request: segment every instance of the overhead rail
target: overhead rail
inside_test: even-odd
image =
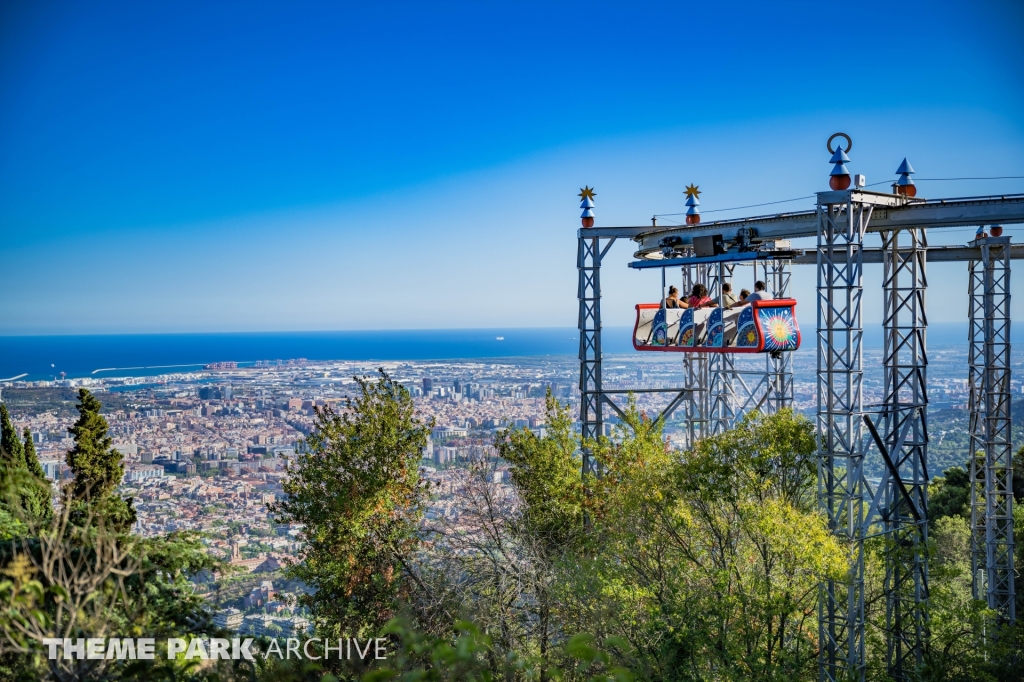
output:
[[[948,199],[924,200],[861,190],[818,192],[818,200],[822,205],[869,201],[876,206],[879,198],[887,198],[892,205],[875,209],[867,232],[879,232],[927,224],[928,229],[977,226],[984,224],[1024,224],[1024,194],[1014,194]],[[674,246],[692,246],[694,237],[721,235],[724,243],[736,242],[742,228],[753,230],[753,234],[746,235],[754,245],[777,240],[816,236],[818,223],[815,209],[746,218],[714,221],[693,226],[651,226],[597,227],[582,229],[579,234],[602,239],[616,237],[635,240],[640,245],[634,257],[657,259],[663,258],[662,250],[669,244],[668,238],[679,237]]]

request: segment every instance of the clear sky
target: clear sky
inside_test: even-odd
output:
[[[10,2],[0,7],[0,334],[108,332],[575,326],[577,193],[585,183],[597,188],[597,224],[646,224],[652,214],[683,211],[683,185],[698,183],[706,219],[810,207],[811,201],[718,214],[710,210],[809,195],[827,187],[825,139],[839,129],[853,135],[851,171],[886,181],[906,155],[923,178],[1024,175],[1024,4],[1018,1],[805,3],[299,2]],[[659,275],[628,271],[629,245],[616,244],[605,268],[605,324],[631,324],[634,303],[658,298]],[[931,266],[930,318],[956,322],[966,316],[966,265]],[[926,197],[1024,192],[1024,180],[918,182]],[[813,326],[813,267],[796,274],[804,326]],[[880,320],[880,296],[873,287],[865,299],[867,321]],[[1015,274],[1015,318],[1024,319],[1024,274]],[[931,235],[931,243],[963,243],[969,230]],[[1024,228],[1008,232],[1024,242]]]

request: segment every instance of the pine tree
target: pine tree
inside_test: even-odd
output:
[[[47,523],[52,517],[51,491],[35,452],[30,431],[25,429],[26,442],[21,442],[11,421],[9,412],[4,404],[0,404],[0,509],[4,518],[0,520],[0,535],[6,539],[28,532],[31,525]]]
[[[74,475],[72,497],[77,500],[99,499],[110,494],[123,477],[123,466],[121,462],[121,454],[112,448],[112,440],[108,433],[108,423],[100,413],[102,406],[99,400],[87,389],[80,389],[78,410],[80,415],[73,427],[69,429],[74,438],[75,444],[73,449],[68,452],[66,460]]]
[[[71,501],[81,509],[86,505],[90,505],[118,530],[127,531],[136,520],[131,498],[123,499],[113,493],[124,473],[121,453],[112,447],[112,440],[108,433],[108,423],[100,413],[103,405],[91,392],[84,388],[79,390],[78,419],[70,430],[76,445],[67,454],[66,460],[74,475],[74,480],[69,489]]]
[[[0,457],[3,461],[4,468],[8,473],[21,468],[24,461],[23,446],[11,421],[6,404],[0,403]]]
[[[45,472],[40,463],[36,452],[30,429],[26,427],[23,432],[24,443],[23,447],[26,466],[30,473],[41,479],[46,478]]]
[[[32,477],[33,488],[26,494],[26,502],[33,516],[41,523],[48,523],[52,517],[53,509],[51,501],[52,493],[51,487],[37,456],[30,429],[26,427],[23,432],[24,440],[24,453],[26,469]]]

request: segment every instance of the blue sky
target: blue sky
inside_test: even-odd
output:
[[[596,186],[598,224],[643,224],[654,214],[683,211],[683,185],[698,183],[704,211],[808,195],[825,188],[829,167],[823,141],[838,129],[854,136],[851,170],[884,181],[907,155],[923,178],[1024,174],[1024,10],[1018,2],[704,3],[310,3],[125,3],[11,2],[0,5],[0,326],[0,334],[546,326],[575,326],[575,243],[580,185]],[[629,247],[616,244],[605,274],[605,323],[631,324],[633,303],[657,298],[658,275],[628,271]],[[966,267],[956,264],[930,267],[932,321],[958,321],[966,314]],[[918,183],[927,197],[1024,191],[1024,180]],[[813,267],[795,275],[806,327],[813,324]],[[970,231],[932,233],[931,243],[962,243]],[[866,320],[880,320],[880,294],[865,297]],[[1013,314],[1022,319],[1024,295],[1017,295]],[[756,214],[756,209],[707,216]]]

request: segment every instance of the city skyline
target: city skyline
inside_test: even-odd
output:
[[[1023,10],[1013,3],[947,3],[913,4],[848,14],[801,3],[732,11],[653,6],[624,13],[610,6],[563,7],[495,5],[358,9],[312,4],[288,7],[183,4],[173,10],[109,4],[101,11],[65,4],[7,5],[0,23],[0,92],[9,104],[0,115],[0,286],[4,290],[0,334],[250,331],[571,326],[576,319],[575,242],[578,185],[596,186],[597,224],[647,224],[652,214],[682,212],[685,184],[699,184],[706,219],[808,208],[813,200],[728,212],[720,209],[808,196],[824,188],[830,168],[823,140],[838,129],[854,136],[850,168],[873,182],[888,180],[906,155],[923,178],[1024,176],[1024,50],[1012,34]],[[609,325],[630,325],[635,303],[658,298],[657,275],[627,271],[631,249],[617,244],[605,268],[605,319]],[[962,321],[966,313],[966,273],[961,263],[929,266],[932,322]],[[918,182],[924,197],[1021,192],[1024,180]],[[813,300],[813,268],[794,269],[797,300]],[[931,243],[964,243],[971,230],[933,231]],[[865,322],[880,321],[880,293],[865,293]],[[1024,297],[1017,296],[1012,314],[1024,313]],[[881,272],[867,268],[868,287]]]

